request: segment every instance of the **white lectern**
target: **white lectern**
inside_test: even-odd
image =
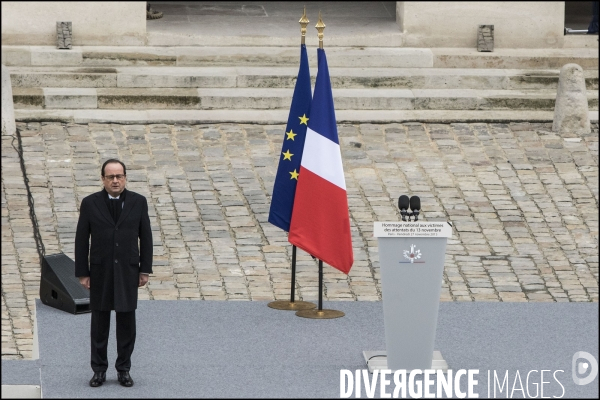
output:
[[[432,350],[434,345],[447,239],[452,236],[452,225],[447,222],[374,222],[374,236],[378,238],[386,346],[386,351],[363,351],[370,372],[378,369],[400,370],[431,369],[447,371],[448,367],[439,351]]]

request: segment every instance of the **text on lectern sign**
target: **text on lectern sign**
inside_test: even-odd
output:
[[[452,226],[447,222],[374,222],[374,237],[443,237],[450,238],[452,235]]]

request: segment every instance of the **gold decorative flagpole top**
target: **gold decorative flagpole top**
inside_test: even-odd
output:
[[[326,26],[323,22],[321,17],[321,13],[319,10],[319,18],[317,23],[315,27],[316,28],[318,32],[319,44],[319,48],[322,49],[323,49],[323,32]]]
[[[304,6],[304,11],[303,15],[299,21],[299,22],[301,25],[301,44],[305,44],[306,30],[309,21],[306,15],[306,6]]]

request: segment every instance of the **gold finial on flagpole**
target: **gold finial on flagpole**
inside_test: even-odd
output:
[[[299,22],[301,25],[301,44],[305,44],[306,30],[309,21],[306,15],[306,6],[304,6],[304,11],[303,15],[299,21]]]
[[[318,32],[319,44],[319,48],[322,49],[323,49],[323,32],[326,26],[323,22],[321,17],[321,13],[319,10],[319,18],[317,23],[315,27],[316,28]]]

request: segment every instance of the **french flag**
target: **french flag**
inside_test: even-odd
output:
[[[318,49],[318,70],[308,124],[296,190],[288,239],[289,242],[348,275],[353,263],[353,255],[346,188],[336,123],[333,99],[326,57],[323,49]]]

